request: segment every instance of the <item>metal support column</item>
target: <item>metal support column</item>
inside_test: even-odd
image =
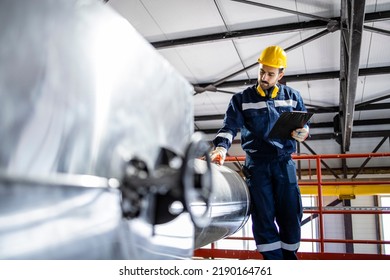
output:
[[[354,0],[341,0],[341,21],[340,28],[341,32],[340,43],[340,111],[341,121],[342,141],[341,145],[343,154],[344,153],[349,150],[353,124],[355,100],[358,74],[359,70],[359,62],[363,28],[364,18],[365,0],[358,1]]]

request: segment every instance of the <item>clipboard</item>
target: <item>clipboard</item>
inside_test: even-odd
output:
[[[292,139],[291,134],[292,131],[298,128],[302,128],[310,119],[312,117],[313,113],[297,111],[293,111],[291,112],[283,112],[280,116],[269,134],[269,138],[276,139]]]

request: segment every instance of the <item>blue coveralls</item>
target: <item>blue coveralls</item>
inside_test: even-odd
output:
[[[296,149],[296,140],[269,139],[268,134],[281,113],[287,111],[306,111],[303,101],[298,91],[284,85],[279,85],[279,92],[275,98],[263,97],[257,92],[256,85],[246,89],[242,92],[235,94],[231,99],[224,120],[224,124],[213,141],[215,147],[220,146],[229,149],[238,131],[241,130],[241,145],[246,154],[245,168],[247,172],[247,182],[251,196],[251,215],[253,227],[253,233],[257,248],[262,255],[264,259],[296,259],[296,252],[299,248],[301,231],[302,207],[301,197],[297,182],[295,162],[291,159],[291,155]],[[272,88],[268,91],[272,93]]]

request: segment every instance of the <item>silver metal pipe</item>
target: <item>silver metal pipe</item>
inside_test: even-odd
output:
[[[207,214],[210,218],[210,223],[204,227],[195,227],[195,248],[199,248],[206,245],[229,236],[233,234],[242,228],[249,218],[250,202],[250,198],[249,191],[245,182],[238,173],[224,166],[219,166],[212,163],[212,191],[209,200],[209,205]],[[201,212],[206,209],[205,203],[193,204],[193,212]],[[198,160],[195,163],[195,170],[202,172],[205,168],[205,162]]]

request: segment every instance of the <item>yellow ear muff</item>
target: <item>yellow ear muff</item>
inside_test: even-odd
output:
[[[271,98],[275,98],[277,96],[279,89],[279,87],[275,84],[274,88],[271,94]]]
[[[256,89],[257,89],[257,92],[261,95],[259,96],[266,97],[266,95],[264,91],[260,86],[259,84]]]
[[[275,83],[275,85],[271,94],[271,98],[275,98],[277,96],[279,89],[277,85]],[[256,89],[257,89],[258,93],[263,97],[266,97],[266,93],[264,91],[260,86],[259,84]]]

